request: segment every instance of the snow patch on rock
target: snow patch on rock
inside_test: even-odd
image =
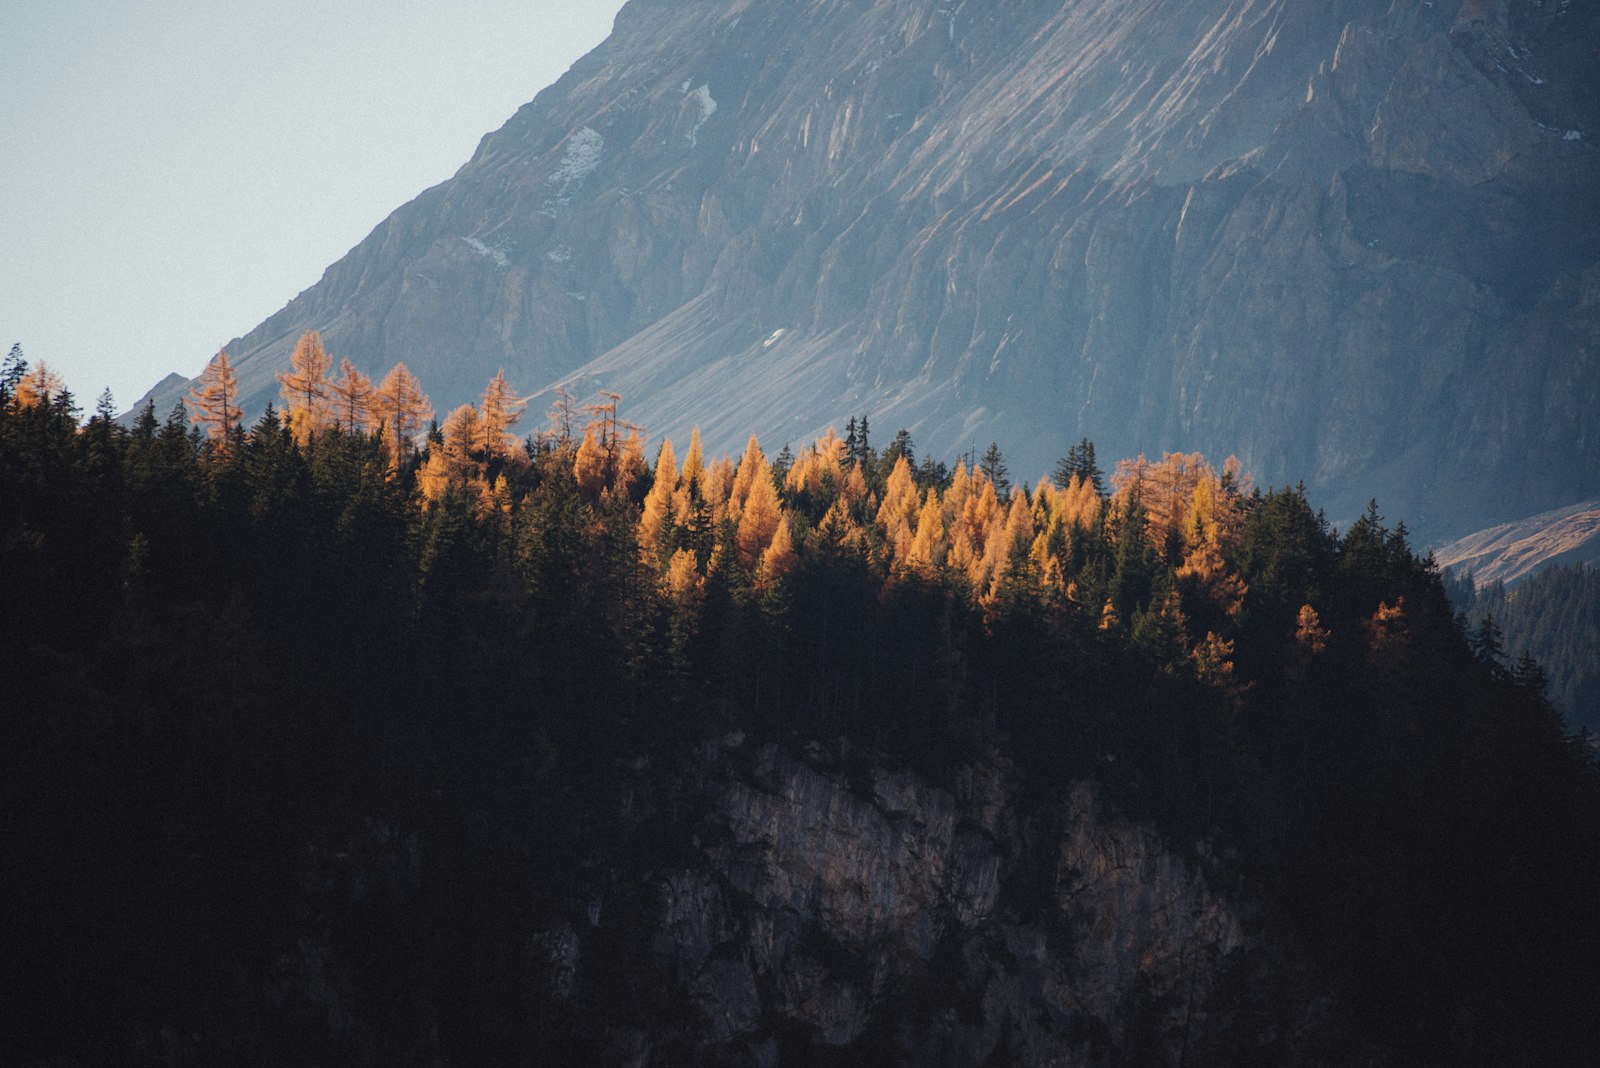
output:
[[[509,260],[505,250],[502,246],[496,245],[491,246],[476,238],[467,237],[461,239],[471,248],[480,255],[489,258],[501,269],[506,269],[509,265]]]
[[[698,101],[700,114],[688,136],[691,147],[697,145],[697,134],[717,110],[718,104],[710,92],[708,84],[704,84],[691,91],[688,87],[690,83],[687,79],[683,84],[683,92],[685,96]]]
[[[575,188],[599,168],[606,139],[598,132],[586,124],[568,138],[564,152],[556,167],[546,179],[546,185],[560,186],[555,196],[545,202],[542,214],[553,216],[555,207],[568,203]]]

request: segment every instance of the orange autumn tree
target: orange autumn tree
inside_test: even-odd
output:
[[[25,408],[48,405],[52,399],[65,389],[65,383],[61,376],[52,370],[41,360],[38,364],[24,375],[18,382],[16,392],[16,402],[19,408]]]
[[[527,408],[527,401],[516,394],[506,380],[505,372],[502,367],[486,387],[480,402],[477,446],[488,460],[506,458],[514,441],[508,429],[518,422]]]
[[[398,470],[403,461],[407,447],[426,421],[432,417],[432,407],[419,382],[403,363],[397,363],[381,382],[371,402],[371,418],[376,426],[382,426],[384,439],[389,451],[391,470]]]
[[[285,409],[285,417],[297,443],[307,445],[327,426],[330,409],[330,385],[327,379],[331,359],[325,349],[318,331],[310,329],[300,337],[291,355],[291,371],[277,373]]]
[[[237,400],[238,385],[237,379],[225,350],[219,350],[200,377],[196,386],[189,391],[186,402],[191,411],[191,422],[204,427],[209,440],[219,449],[226,449],[240,423],[241,413]]]
[[[348,359],[341,359],[339,380],[329,383],[328,388],[336,422],[348,432],[355,433],[370,428],[371,406],[374,391],[371,379],[354,367]]]

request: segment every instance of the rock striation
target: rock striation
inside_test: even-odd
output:
[[[332,351],[375,373],[402,358],[423,378],[441,412],[474,396],[499,366],[524,388],[616,389],[653,434],[680,437],[698,421],[712,449],[736,449],[752,429],[776,447],[861,411],[883,432],[905,425],[925,451],[948,458],[999,439],[1019,477],[1034,478],[1083,435],[1107,457],[1176,449],[1238,454],[1260,484],[1305,480],[1333,517],[1355,516],[1370,495],[1426,536],[1444,537],[1590,497],[1600,482],[1600,157],[1600,13],[1593,4],[1531,0],[1270,0],[1091,2],[852,0],[631,0],[607,41],[486,139],[456,176],[406,204],[278,314],[229,345],[253,410],[270,400],[297,334],[316,326]]]

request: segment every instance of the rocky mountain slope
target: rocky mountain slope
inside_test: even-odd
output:
[[[276,316],[229,345],[254,410],[276,395],[274,378],[301,330],[321,328],[330,350],[375,373],[402,359],[421,375],[440,411],[472,398],[501,365],[523,389],[612,387],[653,434],[680,437],[697,421],[716,450],[754,427],[774,446],[864,411],[881,434],[906,425],[924,450],[947,456],[1000,439],[1018,477],[1035,478],[1080,435],[1096,440],[1104,457],[1184,448],[1238,454],[1262,484],[1306,480],[1335,518],[1355,515],[1371,494],[1416,530],[1441,537],[1592,496],[1600,480],[1600,212],[1600,6],[1569,0],[1271,0],[1091,2],[852,0],[631,0],[607,41],[488,138],[456,176],[404,206]]]
[[[1583,564],[1591,567],[1600,566],[1600,501],[1591,500],[1473,533],[1439,548],[1434,554],[1440,565],[1463,573],[1470,572],[1479,584],[1494,582],[1514,583],[1543,568],[1558,565]]]

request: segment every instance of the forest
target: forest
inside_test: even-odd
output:
[[[1466,614],[1470,626],[1486,635],[1491,642],[1520,657],[1524,653],[1536,659],[1548,678],[1548,696],[1570,724],[1593,731],[1600,727],[1600,664],[1595,651],[1600,648],[1600,570],[1579,563],[1548,567],[1524,578],[1509,589],[1500,581],[1477,585],[1471,573],[1443,575],[1446,590],[1456,611]]]
[[[1120,815],[1147,822],[1254,901],[1282,960],[1242,1001],[1234,1045],[1191,1057],[1195,1063],[1284,1063],[1290,1038],[1270,1026],[1275,986],[1328,992],[1319,1058],[1326,1063],[1581,1063],[1599,1044],[1600,773],[1592,742],[1553,709],[1539,662],[1507,657],[1493,621],[1469,628],[1450,603],[1438,570],[1375,505],[1344,530],[1333,530],[1300,487],[1257,488],[1237,464],[1180,452],[1101,465],[1087,439],[1035,484],[1013,482],[999,444],[949,465],[918,455],[904,430],[879,449],[864,415],[810,444],[710,458],[695,437],[649,450],[613,393],[585,403],[562,392],[543,425],[517,438],[525,406],[501,373],[480,400],[435,419],[422,385],[400,365],[378,384],[332,361],[312,333],[282,376],[284,404],[244,424],[223,352],[184,406],[119,423],[109,396],[86,418],[66,385],[13,348],[0,379],[0,633],[7,655],[0,782],[6,816],[5,1063],[505,1063],[539,1057],[583,1062],[598,1031],[593,1004],[537,997],[522,944],[541,919],[587,898],[599,873],[643,864],[660,841],[618,837],[612,783],[618,764],[656,753],[663,766],[728,731],[793,747],[844,738],[861,760],[905,766],[939,782],[979,759],[1003,758],[1040,799],[1091,781]],[[295,971],[311,933],[340,950],[341,1023]],[[623,1004],[652,1005],[648,975],[619,948],[589,979]],[[360,896],[337,890],[348,840],[373,841]]]

